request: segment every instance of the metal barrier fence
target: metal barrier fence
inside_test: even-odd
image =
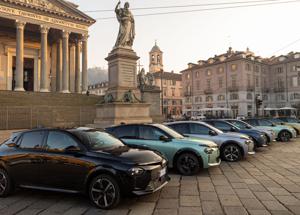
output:
[[[96,114],[96,108],[93,106],[55,106],[0,106],[0,130],[23,129],[35,128],[39,126],[50,127],[66,127],[83,126],[87,124],[92,124],[95,118]]]

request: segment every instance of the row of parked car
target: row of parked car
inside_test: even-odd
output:
[[[183,175],[194,175],[204,168],[220,165],[221,159],[226,161],[235,162],[249,155],[255,154],[255,148],[266,146],[275,140],[287,141],[291,138],[296,137],[297,131],[290,126],[298,126],[298,122],[283,126],[281,121],[271,122],[267,120],[259,119],[248,120],[249,124],[244,121],[230,120],[223,120],[187,121],[173,122],[162,124],[127,124],[109,127],[102,131],[89,128],[63,129],[37,129],[13,133],[10,138],[0,145],[0,197],[6,197],[18,187],[87,194],[94,205],[102,209],[109,209],[117,206],[122,195],[127,194],[143,195],[155,192],[165,186],[169,181],[168,168],[173,168]],[[253,127],[254,123],[258,127]]]

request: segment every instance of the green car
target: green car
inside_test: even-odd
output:
[[[272,122],[272,121],[264,119],[246,119],[244,121],[251,125],[255,127],[271,129],[275,132],[276,138],[276,140],[283,141],[281,142],[286,142],[290,141],[291,137],[292,138],[298,137],[297,136],[296,130],[289,126],[283,125],[277,125]]]
[[[131,124],[127,125],[123,125],[106,128],[106,131],[119,138],[126,144],[132,147],[145,147],[160,152],[168,161],[168,168],[176,168],[181,175],[193,175],[199,172],[200,169],[220,165],[221,161],[220,158],[220,153],[217,144],[211,141],[194,138],[188,138],[183,136],[167,126],[160,124]]]

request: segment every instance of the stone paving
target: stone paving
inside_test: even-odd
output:
[[[91,214],[124,215],[169,215],[224,215],[244,215],[248,214],[255,215],[277,215],[300,214],[300,139],[287,143],[275,143],[270,147],[260,149],[255,155],[237,163],[230,163],[222,162],[221,166],[212,168],[203,171],[196,176],[190,177],[182,177],[173,172],[171,174],[171,182],[163,190],[152,195],[136,198],[123,199],[122,203],[117,209],[109,211],[104,211],[94,208],[84,196],[27,190],[19,190],[12,196],[4,199],[0,199],[0,215],[16,214],[29,215],[39,214],[43,215],[58,214],[75,215],[80,214],[93,215]],[[0,139],[9,133],[0,132]]]

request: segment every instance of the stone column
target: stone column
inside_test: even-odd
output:
[[[83,35],[82,38],[82,93],[85,94],[87,92],[88,88],[88,82],[87,77],[88,79],[87,71],[88,67],[87,62],[87,45],[88,35]]]
[[[63,57],[62,74],[62,93],[70,93],[69,88],[69,32],[65,31],[63,31],[63,39],[62,44],[63,54],[62,59]]]
[[[15,91],[25,91],[24,88],[24,28],[26,23],[17,20],[16,23],[17,35],[16,54],[16,65],[15,84]]]
[[[75,92],[77,93],[81,93],[81,89],[80,85],[81,81],[80,76],[80,62],[81,58],[80,60],[81,47],[80,40],[77,40],[76,42],[75,59]]]
[[[57,42],[57,57],[56,61],[57,59],[56,66],[56,92],[61,92],[62,88],[62,41],[60,38]]]
[[[40,92],[49,92],[48,67],[48,35],[49,27],[45,26],[41,26],[40,28],[41,36],[41,71],[40,88]]]

